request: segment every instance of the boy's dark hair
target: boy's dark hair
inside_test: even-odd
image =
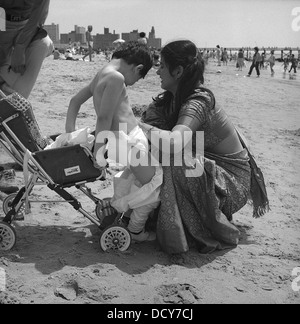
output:
[[[139,35],[142,39],[143,38],[147,35],[143,32],[140,32]]]
[[[150,50],[146,45],[140,44],[136,41],[131,41],[123,43],[118,49],[116,49],[112,56],[112,59],[123,59],[126,63],[130,65],[133,64],[137,66],[137,65],[142,64],[143,68],[140,73],[143,78],[147,75],[148,71],[152,68],[153,63],[151,51]]]

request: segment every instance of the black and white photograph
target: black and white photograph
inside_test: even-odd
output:
[[[169,319],[196,320],[201,318],[196,306],[206,304],[300,304],[300,1],[290,0],[0,0],[0,304],[97,304],[107,306],[100,319],[128,319],[136,322],[151,319]]]

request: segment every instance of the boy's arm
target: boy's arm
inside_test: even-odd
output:
[[[94,152],[95,158],[98,150],[105,144],[101,141],[97,142],[97,135],[101,132],[106,131],[110,131],[111,129],[113,118],[117,111],[122,93],[124,89],[124,77],[120,73],[116,72],[106,77],[105,84],[97,84],[93,94],[94,106],[96,111],[97,117],[96,131],[95,135],[96,137],[96,141],[94,149]],[[102,91],[102,86],[104,88]]]
[[[75,131],[76,127],[76,119],[79,111],[82,104],[87,101],[91,96],[92,98],[92,93],[90,89],[90,86],[86,86],[75,95],[70,101],[67,113],[67,115],[65,127],[66,132],[69,133]]]

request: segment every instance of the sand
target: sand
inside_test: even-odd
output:
[[[253,219],[250,206],[246,206],[234,216],[233,222],[241,231],[239,246],[204,256],[194,249],[183,255],[170,256],[161,251],[156,242],[131,245],[126,252],[103,252],[99,245],[100,232],[97,227],[66,203],[49,201],[58,200],[57,196],[45,186],[35,187],[32,197],[32,212],[25,216],[25,220],[13,222],[17,235],[17,243],[13,250],[0,253],[0,271],[5,274],[5,285],[0,292],[0,303],[49,304],[83,304],[87,303],[112,304],[202,304],[207,303],[296,304],[300,303],[300,270],[294,269],[300,266],[300,219],[299,212],[300,190],[299,172],[300,162],[299,146],[300,126],[300,102],[299,79],[290,80],[288,73],[284,78],[280,62],[275,65],[275,76],[271,78],[269,70],[263,70],[260,78],[256,78],[254,70],[251,78],[244,77],[248,69],[238,73],[232,61],[226,66],[217,67],[211,60],[206,71],[206,84],[215,94],[218,102],[223,106],[234,122],[245,134],[260,167],[264,173],[270,202],[271,211],[259,219]],[[97,57],[91,62],[54,61],[52,56],[46,59],[30,99],[42,133],[46,135],[64,131],[64,124],[68,103],[72,95],[92,78],[97,70],[104,62],[103,58]],[[151,70],[147,77],[128,89],[132,105],[142,110],[161,89],[155,70]],[[105,181],[88,185],[99,198],[110,197],[112,193],[111,176]],[[94,126],[95,119],[91,100],[83,107],[79,120],[79,126]],[[84,195],[72,189],[74,194],[86,208],[92,212],[94,207]],[[12,159],[0,149],[0,163],[12,163]],[[23,185],[23,173],[17,170],[14,185]],[[0,217],[5,216],[0,206]],[[2,200],[6,195],[0,194]]]

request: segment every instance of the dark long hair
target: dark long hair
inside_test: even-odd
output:
[[[165,111],[166,116],[176,123],[181,106],[194,91],[195,89],[200,87],[204,82],[204,62],[200,54],[198,49],[194,43],[188,40],[181,40],[177,41],[173,41],[162,48],[161,54],[171,74],[179,66],[183,66],[183,73],[178,86],[175,98],[175,112],[170,116],[170,111]],[[156,105],[170,107],[173,96],[170,91],[165,91],[154,99]]]

